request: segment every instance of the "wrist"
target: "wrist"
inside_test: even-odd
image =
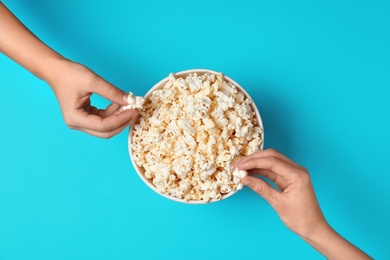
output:
[[[300,236],[307,242],[315,249],[328,259],[363,259],[361,260],[373,259],[365,253],[345,239],[335,231],[332,227],[327,224],[327,226],[324,226],[317,230],[318,233],[313,232],[310,236],[306,237]]]
[[[55,81],[56,76],[64,70],[60,68],[65,68],[66,64],[70,62],[70,61],[63,57],[59,55],[53,55],[55,56],[48,57],[44,63],[42,65],[38,75],[37,76],[48,83],[49,85],[53,85],[51,83]]]
[[[319,222],[315,225],[311,226],[306,232],[297,233],[302,239],[311,244],[314,243],[320,243],[320,242],[328,239],[337,234],[333,229],[326,221],[325,218],[324,220]]]
[[[308,234],[310,235],[302,238],[304,240],[314,248],[328,259],[353,259],[355,258],[343,257],[347,250],[346,247],[346,242],[326,221],[326,225],[321,225],[315,228],[312,233]]]

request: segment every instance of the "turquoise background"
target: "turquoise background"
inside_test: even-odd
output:
[[[193,68],[206,68],[223,72],[245,87],[259,107],[265,128],[265,148],[273,147],[309,169],[318,198],[326,218],[339,233],[377,259],[390,259],[390,230],[389,159],[390,136],[390,2],[385,0],[332,1],[248,1],[127,1],[123,0],[91,1],[5,0],[5,4],[42,40],[64,56],[87,66],[118,87],[142,96],[152,86],[170,73]],[[67,128],[55,97],[48,85],[0,53],[0,259],[324,259],[321,255],[284,226],[272,208],[261,198],[246,188],[227,200],[207,205],[186,205],[168,200],[154,193],[140,180],[130,162],[127,145],[128,129],[109,140],[100,139]],[[94,105],[105,107],[109,102],[94,96]]]

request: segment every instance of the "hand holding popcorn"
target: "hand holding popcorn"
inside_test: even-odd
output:
[[[79,130],[98,137],[109,138],[119,133],[128,126],[132,119],[138,112],[133,109],[126,111],[120,111],[121,105],[127,105],[127,94],[106,81],[86,67],[82,65],[63,59],[61,59],[51,67],[52,73],[45,78],[53,90],[57,98],[60,105],[65,122],[72,129]],[[92,105],[90,99],[91,95],[96,93],[113,102],[105,109],[99,109]]]
[[[369,256],[343,238],[335,231],[331,227],[325,219],[316,198],[309,174],[307,170],[273,149],[266,150],[252,154],[239,161],[234,165],[235,169],[248,171],[250,176],[245,177],[240,181],[257,193],[270,203],[286,226],[310,244],[328,259],[371,259]],[[262,176],[267,178],[276,184],[278,191],[262,179],[254,177],[255,174]]]
[[[46,81],[50,86],[54,92],[60,105],[65,122],[70,128],[82,131],[92,135],[104,138],[108,138],[120,132],[127,127],[133,116],[137,114],[136,110],[120,111],[121,106],[127,105],[126,99],[127,95],[121,90],[106,81],[88,68],[82,65],[71,61],[63,57],[52,49],[47,46],[36,37],[10,12],[4,4],[0,1],[0,53],[3,53],[24,67],[38,77]],[[98,94],[110,100],[113,103],[105,109],[99,109],[92,106],[90,98],[92,94]]]

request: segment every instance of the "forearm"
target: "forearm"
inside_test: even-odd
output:
[[[350,259],[361,260],[372,259],[372,258],[359,249],[339,235],[337,232],[328,225],[322,228],[319,232],[317,232],[312,236],[308,238],[302,238],[328,259],[332,260],[345,259]]]
[[[0,51],[24,67],[39,78],[46,80],[47,75],[49,75],[51,69],[56,62],[64,59],[63,57],[43,43],[26,28],[4,5],[4,4],[0,2]]]

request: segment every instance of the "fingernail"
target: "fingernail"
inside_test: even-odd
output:
[[[232,162],[233,167],[235,167],[235,168],[239,166],[241,163],[243,157],[241,156],[237,156],[233,158],[231,164]]]
[[[133,116],[135,116],[139,114],[139,110],[135,109],[134,111],[135,111],[133,114]]]
[[[131,109],[129,110],[133,112],[130,114],[130,118],[135,118],[139,113],[139,111],[137,110]]]
[[[238,161],[233,165],[233,166],[237,168],[241,165],[242,165],[242,160]]]
[[[240,182],[244,185],[245,185],[246,187],[249,182],[246,177],[242,177],[244,178],[241,178]]]
[[[122,101],[126,101],[124,102],[128,103],[127,98],[128,100],[128,94],[125,94],[122,99],[124,100]]]

